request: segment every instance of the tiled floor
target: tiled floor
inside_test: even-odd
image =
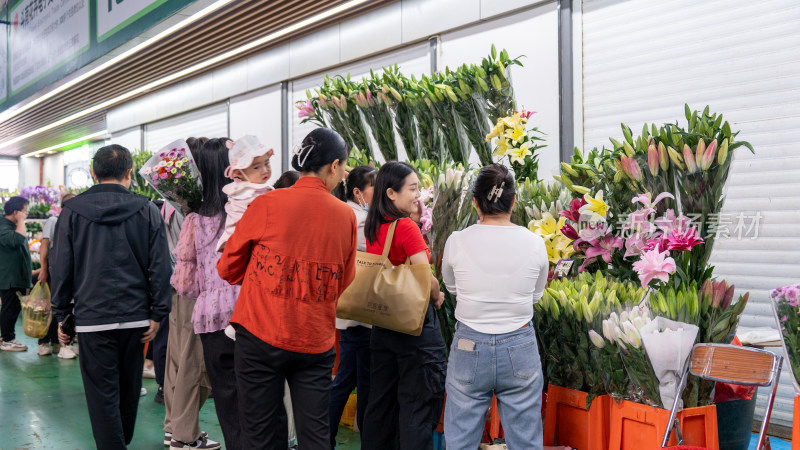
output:
[[[37,355],[37,341],[22,334],[21,320],[17,328],[17,338],[29,347],[29,351],[20,353],[0,352],[0,449],[45,449],[49,450],[88,449],[94,448],[94,444],[77,360],[61,360],[54,355],[43,357]],[[148,395],[141,398],[134,437],[130,450],[145,450],[162,449],[164,407],[152,401],[158,386],[153,379],[143,380],[143,385],[148,391]],[[207,432],[212,440],[223,440],[217,420],[213,400],[209,400],[200,412],[201,428]],[[348,429],[342,428],[337,439],[343,442],[336,449],[360,449],[359,435]]]

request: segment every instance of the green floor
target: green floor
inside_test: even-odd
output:
[[[17,327],[17,338],[30,348],[25,353],[0,352],[0,450],[23,449],[88,449],[95,448],[77,359],[73,360],[61,360],[54,355],[43,357],[37,355],[37,341],[22,334],[21,320]],[[147,397],[141,397],[134,437],[129,449],[136,450],[162,449],[164,407],[152,401],[158,385],[151,379],[145,379],[142,384],[148,391]],[[208,433],[211,439],[222,441],[222,436],[215,413],[213,400],[209,399],[200,413],[201,428]],[[336,439],[342,443],[336,447],[342,449],[360,449],[360,435],[342,427]]]

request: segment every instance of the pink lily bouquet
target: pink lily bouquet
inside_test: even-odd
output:
[[[650,192],[635,196],[630,202],[638,207],[625,218],[619,220],[617,233],[610,222],[609,209],[603,198],[603,190],[593,196],[588,193],[581,198],[572,200],[569,209],[559,213],[566,221],[561,229],[564,236],[574,240],[573,249],[583,260],[578,272],[585,271],[595,263],[607,268],[612,275],[624,279],[637,277],[643,287],[649,287],[654,281],[666,283],[677,273],[676,285],[686,280],[687,266],[691,260],[682,253],[690,251],[694,246],[704,243],[698,235],[697,229],[685,215],[676,216],[674,209],[667,209],[663,215],[656,217],[656,206],[667,199],[674,200],[674,196],[666,192],[657,195],[654,201]]]
[[[139,172],[146,182],[152,186],[163,198],[173,203],[176,208],[180,208],[185,212],[197,208],[202,200],[202,186],[200,173],[190,151],[187,143],[183,140],[178,140],[171,143],[154,154],[142,167]]]

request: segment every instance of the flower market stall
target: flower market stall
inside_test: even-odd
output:
[[[352,147],[350,166],[396,160],[402,147],[419,173],[424,187],[423,228],[432,250],[434,272],[441,280],[441,258],[445,242],[452,233],[476,222],[469,186],[477,168],[470,161],[506,163],[514,171],[518,186],[513,221],[544,238],[551,265],[551,278],[543,299],[536,304],[534,318],[546,382],[550,382],[545,419],[545,445],[568,445],[583,449],[615,449],[659,446],[674,401],[684,408],[678,417],[686,444],[717,448],[719,440],[714,402],[714,384],[692,377],[679,397],[676,382],[694,343],[731,343],[749,296],[715,275],[709,260],[720,231],[718,223],[731,163],[739,151],[755,151],[721,115],[708,110],[694,111],[687,104],[680,120],[663,124],[646,124],[638,135],[622,123],[620,136],[609,137],[610,146],[575,152],[553,181],[539,179],[537,156],[547,149],[533,112],[515,110],[511,71],[523,62],[493,48],[482,62],[416,78],[403,75],[399,67],[389,67],[360,81],[344,77],[326,78],[322,86],[297,105],[300,118],[338,131]],[[794,312],[782,312],[777,321],[786,329],[797,329],[797,289],[776,293]],[[456,298],[446,293],[446,303],[440,313],[446,345],[452,341]],[[787,331],[787,353],[799,351]],[[638,429],[636,438],[626,435],[624,429]]]

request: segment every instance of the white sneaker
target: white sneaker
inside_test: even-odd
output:
[[[178,448],[187,448],[215,450],[220,449],[221,447],[220,443],[210,440],[206,436],[202,436],[194,442],[190,443],[186,443],[178,441],[174,439],[171,440],[170,447],[171,449]]]
[[[43,356],[52,355],[53,352],[51,348],[50,344],[46,343],[44,344],[39,344],[38,347],[38,352],[37,352],[39,356]]]
[[[74,352],[72,347],[68,346],[62,346],[60,350],[57,355],[58,358],[65,359],[74,359],[77,357],[76,352]]]
[[[147,391],[146,388],[142,387],[140,391],[140,396],[145,396],[147,395]]]
[[[0,344],[0,351],[20,352],[27,351],[28,347],[23,344],[16,339],[9,341],[3,341]]]

